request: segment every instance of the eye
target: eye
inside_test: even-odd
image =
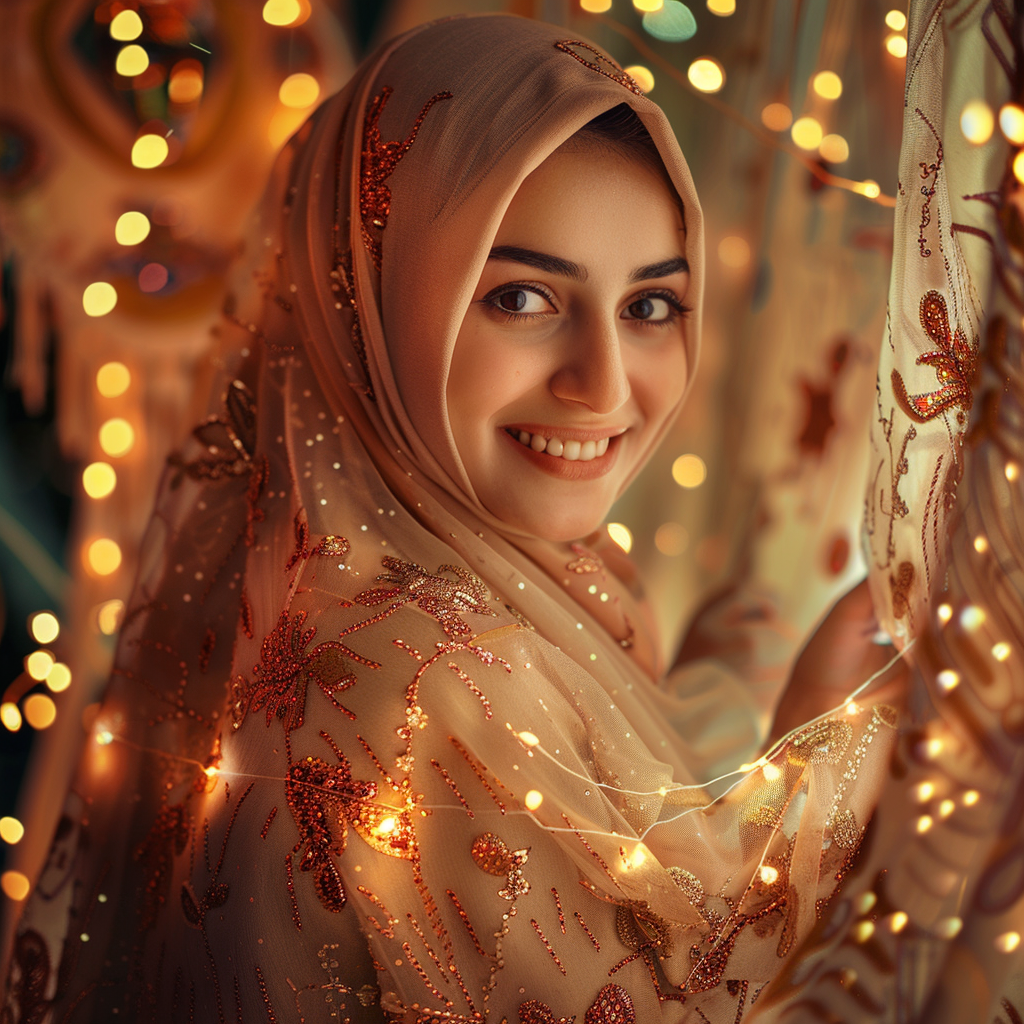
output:
[[[506,285],[489,293],[482,301],[497,311],[510,317],[531,317],[555,312],[550,297],[535,287]]]
[[[652,294],[639,297],[633,300],[626,308],[622,314],[622,318],[648,322],[661,323],[672,320],[682,311],[678,303],[674,303],[666,296]]]

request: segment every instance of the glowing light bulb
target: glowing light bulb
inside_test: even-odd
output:
[[[906,27],[907,21],[905,14],[899,10],[890,10],[885,16],[885,23],[888,28],[895,32],[900,32]]]
[[[960,676],[955,670],[949,669],[945,669],[937,673],[936,680],[937,685],[944,691],[949,692],[960,684]]]
[[[126,455],[134,445],[134,430],[128,422],[122,418],[112,418],[102,425],[99,432],[100,447],[109,457],[120,457]]]
[[[95,574],[101,576],[111,575],[120,567],[122,559],[122,553],[116,542],[108,538],[99,538],[88,544],[85,549],[85,558],[87,567]]]
[[[129,42],[139,37],[143,30],[143,23],[137,12],[133,10],[123,10],[114,16],[109,27],[109,32],[112,39],[124,42]]]
[[[649,12],[656,12],[662,9],[664,0],[632,0],[634,8],[638,11],[646,13]]]
[[[873,935],[875,930],[875,926],[873,922],[869,920],[858,921],[852,930],[853,937],[856,942],[861,943],[867,942]]]
[[[854,190],[859,192],[869,198],[877,198],[881,193],[880,185],[875,181],[871,179],[866,179],[855,186]]]
[[[820,124],[815,118],[808,116],[798,118],[791,127],[791,137],[793,141],[799,148],[809,151],[817,149],[823,140],[824,133]]]
[[[896,911],[891,915],[889,925],[891,933],[897,934],[904,929],[909,920],[908,915],[902,911]]]
[[[104,397],[116,397],[124,393],[131,384],[131,376],[129,370],[123,363],[112,361],[102,365],[97,372],[96,379],[97,390]]]
[[[885,41],[885,47],[889,54],[900,59],[905,58],[907,53],[908,47],[906,38],[901,35],[894,34],[887,37]]]
[[[948,818],[953,812],[955,808],[955,802],[947,798],[940,802],[938,810],[940,818]]]
[[[99,745],[104,746],[110,745],[113,741],[114,738],[112,733],[107,729],[100,729],[96,734],[96,741]]]
[[[789,128],[793,120],[792,113],[789,107],[782,103],[775,102],[769,104],[762,109],[761,116],[762,123],[770,130],[780,132]]]
[[[1004,475],[1009,482],[1014,482],[1020,477],[1020,466],[1015,462],[1011,461],[1006,463],[1004,470]]]
[[[9,816],[0,817],[0,839],[11,845],[17,844],[23,838],[25,830],[23,824],[16,818]]]
[[[540,742],[536,735],[527,731],[518,732],[518,737],[526,746],[531,747],[537,746]]]
[[[980,801],[980,793],[976,790],[967,790],[963,795],[962,801],[965,806],[974,806]]]
[[[296,73],[287,77],[281,84],[278,95],[281,103],[288,107],[302,109],[312,106],[318,99],[320,92],[320,86],[318,82],[313,76],[306,73]]]
[[[935,934],[939,937],[945,939],[953,939],[961,930],[964,922],[959,917],[953,916],[944,919],[938,922],[935,929]]]
[[[53,665],[45,680],[48,689],[52,692],[56,693],[65,691],[70,686],[72,679],[71,673],[69,667],[63,663],[58,662]]]
[[[628,553],[632,547],[633,541],[632,534],[628,527],[620,523],[608,523],[607,530],[611,538],[624,552]]]
[[[23,873],[13,870],[9,870],[0,875],[0,888],[7,897],[18,902],[22,901],[28,896],[30,889],[29,879]]]
[[[991,108],[986,101],[978,99],[968,102],[961,111],[960,122],[961,130],[966,140],[975,145],[982,145],[989,141],[994,131],[995,123],[995,117]]]
[[[1016,104],[1005,104],[1000,109],[998,119],[1000,129],[1006,139],[1012,143],[1019,145],[1024,144],[1024,110]]]
[[[912,790],[915,799],[919,802],[924,803],[931,799],[935,792],[935,785],[930,781],[925,781],[916,785]]]
[[[819,146],[819,152],[822,158],[828,162],[833,164],[844,163],[849,157],[849,145],[841,135],[835,134],[827,134],[822,140]]]
[[[22,716],[17,704],[7,701],[0,704],[0,721],[7,730],[12,732],[16,732],[20,730],[22,723]]]
[[[718,62],[711,58],[699,58],[690,64],[687,73],[688,81],[699,91],[707,93],[714,93],[721,90],[725,82],[725,71]]]
[[[631,65],[624,68],[625,73],[629,75],[636,83],[641,92],[648,93],[654,88],[655,80],[652,72],[646,67],[642,65]]]
[[[916,825],[916,829],[919,834],[923,834],[927,832],[932,828],[934,821],[930,815],[922,815],[917,820]]]
[[[117,301],[117,293],[113,286],[106,282],[94,282],[86,287],[83,293],[83,308],[86,314],[92,317],[100,317],[108,314],[115,308]]]
[[[1020,934],[1015,931],[1009,931],[998,936],[994,941],[994,945],[997,951],[1004,953],[1010,953],[1016,950],[1020,944],[1021,940]]]
[[[276,26],[287,26],[292,24],[300,18],[301,10],[298,0],[266,0],[262,13],[263,20],[268,24]]]
[[[765,884],[770,886],[776,883],[779,877],[779,872],[774,866],[768,865],[762,865],[759,870],[761,881]]]
[[[220,773],[217,767],[211,765],[203,768],[204,773],[209,780],[215,777]]]
[[[762,773],[766,781],[772,782],[778,780],[782,775],[781,769],[776,765],[772,763],[765,763],[762,768]]]
[[[950,604],[946,603],[941,603],[936,610],[937,617],[942,625],[949,622],[953,614],[953,610]]]
[[[612,0],[580,0],[580,5],[583,10],[592,13],[604,13],[611,9],[612,4]]]
[[[843,87],[840,77],[834,72],[825,70],[817,73],[812,80],[812,87],[815,93],[826,100],[835,100],[841,96]]]
[[[155,134],[144,134],[137,139],[133,145],[131,155],[131,161],[133,166],[140,169],[152,169],[160,166],[166,159],[169,153],[169,147],[165,138]]]
[[[119,627],[121,615],[124,609],[124,602],[119,599],[112,599],[101,604],[97,609],[97,624],[101,633],[108,636],[113,635]]]
[[[543,801],[543,795],[537,790],[529,790],[524,797],[524,804],[528,810],[533,811],[540,807]]]
[[[701,486],[707,478],[707,470],[704,461],[698,456],[694,454],[684,454],[674,460],[672,468],[672,476],[675,482],[680,486],[687,489],[691,489]]]
[[[142,46],[135,44],[129,44],[119,51],[115,64],[115,69],[118,74],[124,77],[134,77],[143,73],[149,66],[150,62],[147,52]]]
[[[645,849],[642,845],[638,845],[633,852],[631,860],[631,866],[634,868],[638,868],[645,862],[647,855]]]
[[[60,629],[59,622],[53,613],[45,611],[37,613],[30,617],[29,629],[32,636],[38,643],[45,644],[51,643],[58,637]]]
[[[975,605],[967,605],[960,614],[960,624],[966,631],[973,631],[979,628],[984,624],[986,617],[984,610]]]
[[[49,651],[37,650],[28,655],[25,659],[25,670],[31,678],[37,681],[43,681],[55,663],[55,659]]]
[[[1014,175],[1019,182],[1024,183],[1024,150],[1021,150],[1014,158],[1012,164],[1012,168]]]
[[[116,472],[108,463],[97,462],[89,465],[83,470],[82,482],[84,490],[90,498],[99,499],[106,497],[115,489],[117,481]]]
[[[26,698],[23,704],[24,716],[29,725],[36,730],[44,730],[54,723],[57,712],[55,703],[47,694],[33,693]]]
[[[718,16],[723,17],[732,15],[736,9],[736,0],[707,0],[707,7],[708,11]]]
[[[740,269],[748,265],[750,261],[750,248],[746,240],[738,236],[727,236],[720,241],[718,248],[718,255],[720,260],[724,265],[736,269]]]
[[[935,759],[941,754],[943,747],[943,741],[937,737],[933,737],[924,741],[920,745],[921,751],[925,758],[930,759]]]

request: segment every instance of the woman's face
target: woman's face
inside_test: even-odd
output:
[[[655,171],[618,153],[588,142],[577,150],[558,150],[526,178],[507,209],[457,338],[446,392],[453,437],[471,482],[483,506],[504,522],[545,539],[560,541],[581,538],[601,525],[613,502],[681,398],[687,381],[685,300],[689,279],[681,211],[673,193]]]

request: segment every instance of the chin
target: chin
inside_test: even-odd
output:
[[[602,526],[608,510],[603,508],[599,513],[588,515],[546,515],[538,511],[531,510],[518,515],[507,513],[499,516],[505,522],[540,539],[555,543],[568,543],[588,537]]]

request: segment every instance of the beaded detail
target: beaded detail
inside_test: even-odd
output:
[[[554,44],[555,48],[567,54],[584,66],[614,81],[638,96],[643,96],[643,92],[635,80],[610,58],[585,41],[573,39],[558,41]],[[578,48],[589,52],[594,55],[595,60],[591,60],[573,48]]]

